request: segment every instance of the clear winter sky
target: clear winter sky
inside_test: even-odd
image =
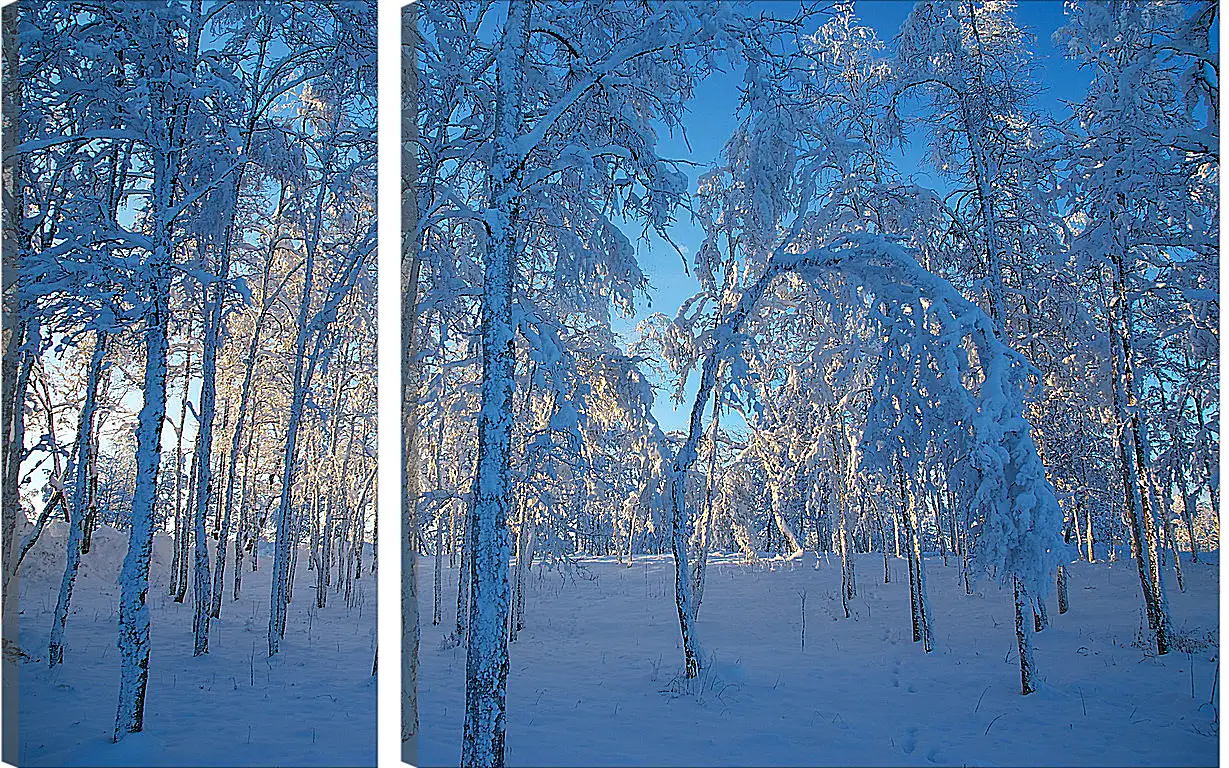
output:
[[[664,155],[700,164],[689,171],[693,187],[697,178],[717,161],[722,147],[738,123],[736,114],[742,70],[706,79],[698,88],[685,121],[687,142],[680,136],[661,135],[659,142]],[[1036,38],[1033,51],[1043,87],[1038,106],[1059,119],[1071,115],[1067,103],[1081,100],[1090,78],[1053,46],[1052,35],[1067,22],[1064,0],[1024,0],[1017,5],[1016,21]],[[656,236],[641,241],[639,230],[626,232],[637,246],[638,259],[651,284],[648,300],[639,300],[634,318],[615,321],[615,330],[629,343],[635,336],[635,325],[657,311],[672,318],[683,301],[695,293],[699,284],[688,274],[676,250]],[[885,55],[892,54],[894,37],[912,8],[914,0],[857,0],[855,9],[861,23],[873,27],[887,46]],[[915,130],[898,158],[899,168],[922,184],[941,188],[945,183],[932,174],[923,159],[926,136]],[[684,428],[699,377],[691,376],[687,398],[681,406],[670,401],[668,388],[659,388],[653,410],[664,431]],[[703,231],[685,214],[669,231],[672,240],[690,257],[700,247]],[[764,0],[757,5],[778,16],[791,16],[798,5],[790,0]],[[662,383],[649,370],[645,371],[654,383]],[[817,28],[825,19],[816,19],[812,25]]]

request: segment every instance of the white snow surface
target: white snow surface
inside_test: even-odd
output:
[[[356,607],[347,608],[340,594],[330,593],[327,608],[317,610],[307,551],[300,552],[294,593],[280,654],[272,659],[266,654],[272,546],[263,546],[259,572],[252,572],[247,558],[240,601],[232,601],[233,551],[228,559],[221,619],[212,621],[209,654],[193,659],[191,586],[182,605],[167,595],[172,541],[164,533],[155,536],[149,594],[152,646],[143,731],[112,744],[119,682],[119,656],[116,644],[119,569],[127,546],[127,532],[104,527],[95,533],[91,552],[83,557],[67,627],[64,663],[52,671],[47,664],[47,646],[63,565],[66,524],[49,524],[20,571],[20,646],[33,660],[19,663],[19,758],[21,766],[360,766],[376,764],[376,679],[371,673],[376,641],[376,579],[369,572],[356,582]]]
[[[535,569],[528,580],[525,628],[510,648],[507,717],[507,757],[509,765],[730,765],[1200,766],[1217,764],[1219,694],[1212,696],[1218,645],[1218,569],[1215,552],[1195,566],[1185,561],[1186,593],[1178,592],[1170,571],[1166,579],[1175,630],[1190,650],[1157,658],[1145,639],[1138,577],[1132,561],[1069,566],[1070,612],[1060,616],[1052,594],[1048,604],[1050,627],[1034,637],[1036,662],[1043,681],[1039,692],[1021,697],[1011,592],[985,580],[966,596],[955,558],[946,568],[938,556],[927,557],[927,581],[936,648],[930,655],[911,641],[906,561],[891,560],[892,583],[884,585],[881,555],[857,555],[857,595],[846,620],[840,606],[840,564],[809,553],[802,559],[745,565],[729,555],[712,555],[699,623],[708,665],[691,685],[681,679],[682,658],[670,556],[638,556],[630,569],[607,558],[585,559],[572,572]],[[445,641],[455,625],[456,568],[445,568],[443,622],[431,626],[433,558],[419,559],[422,636],[419,676],[420,760],[423,766],[458,764],[464,705],[465,649]],[[801,598],[806,594],[806,650],[800,648]]]

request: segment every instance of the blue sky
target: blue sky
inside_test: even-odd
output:
[[[689,172],[693,182],[719,158],[721,148],[737,124],[735,112],[742,73],[737,71],[706,79],[697,89],[686,121],[687,142],[680,136],[660,136],[663,153],[676,159],[687,159],[700,165]],[[1018,23],[1036,37],[1034,53],[1043,87],[1037,106],[1060,119],[1071,115],[1065,102],[1079,101],[1090,78],[1053,47],[1052,34],[1067,22],[1063,0],[1026,0],[1018,5],[1016,14]],[[682,302],[699,288],[675,250],[655,235],[641,242],[639,229],[627,233],[637,245],[638,259],[650,282],[649,296],[639,301],[634,318],[615,321],[615,329],[629,342],[633,337],[636,324],[657,311],[672,317]],[[856,11],[862,22],[875,29],[891,52],[892,40],[913,5],[913,0],[857,0]],[[654,407],[655,415],[666,431],[684,427],[691,399],[676,407],[665,388],[659,390]],[[921,158],[925,137],[918,135],[899,155],[900,168],[906,173],[918,175],[920,183],[938,184]],[[670,237],[689,255],[695,252],[702,241],[702,230],[686,216],[670,228]],[[788,13],[794,3],[769,1],[759,3],[777,14]],[[694,393],[694,377],[688,394]]]

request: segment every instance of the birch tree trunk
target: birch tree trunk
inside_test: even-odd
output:
[[[127,734],[143,730],[144,703],[148,674],[150,643],[149,633],[150,625],[146,596],[153,535],[153,522],[158,474],[161,462],[161,430],[165,414],[168,301],[170,290],[170,264],[169,253],[164,236],[151,257],[149,267],[152,276],[150,304],[146,313],[144,334],[146,366],[143,388],[144,402],[138,417],[136,470],[129,546],[120,573],[119,638],[121,673],[119,700],[114,738],[117,742]]]
[[[922,553],[919,525],[915,510],[916,506],[911,499],[910,510],[906,513],[910,518],[910,527],[913,555],[915,563],[918,610],[921,626],[923,647],[925,652],[930,653],[933,649],[933,636],[929,622],[924,560]]]
[[[1142,461],[1140,425],[1129,334],[1124,256],[1117,247],[1112,255],[1111,292],[1109,307],[1112,380],[1111,395],[1117,422],[1118,449],[1121,465],[1127,524],[1141,584],[1149,626],[1154,632],[1158,655],[1168,653],[1169,635],[1168,617],[1158,599],[1158,586],[1154,577],[1158,575],[1152,565],[1155,534],[1145,489],[1146,466]]]
[[[138,14],[148,13],[147,26],[157,28],[151,45],[157,53],[143,63],[151,94],[152,187],[151,191],[152,247],[146,263],[148,293],[143,336],[145,359],[142,407],[138,415],[136,468],[128,549],[121,568],[118,619],[118,642],[120,653],[120,683],[114,740],[143,729],[144,704],[148,677],[150,645],[150,617],[146,601],[162,443],[161,437],[166,408],[166,388],[173,240],[171,210],[180,153],[176,148],[176,137],[171,121],[174,112],[171,79],[178,74],[173,68],[175,22],[163,19],[156,9],[141,9]]]
[[[510,469],[515,357],[515,342],[512,321],[512,282],[517,246],[518,194],[519,176],[515,167],[523,94],[523,61],[527,52],[530,23],[530,3],[526,0],[512,0],[496,60],[497,90],[490,205],[486,218],[490,236],[485,264],[481,316],[482,359],[481,408],[478,419],[478,460],[468,534],[473,546],[470,568],[471,594],[466,667],[466,707],[462,752],[462,766],[500,766],[504,765],[505,709],[508,651],[504,627],[509,605],[508,563],[510,554],[508,521],[511,504]]]
[[[459,550],[459,561],[458,566],[456,624],[454,631],[454,638],[457,644],[466,643],[468,638],[469,616],[470,574],[470,561],[472,553],[471,530],[469,514],[466,512],[460,516],[460,536],[455,546]]]
[[[1028,628],[1025,621],[1025,612],[1028,601],[1022,585],[1013,576],[1013,590],[1015,617],[1015,625],[1018,647],[1018,653],[1021,676],[1021,687],[1022,695],[1028,695],[1036,690],[1036,683],[1034,677],[1034,666],[1032,654],[1032,646]]]
[[[183,443],[183,435],[186,423],[191,372],[191,346],[185,346],[183,385],[183,394],[180,400],[179,425],[172,424],[176,431],[175,456],[175,465],[174,515],[175,534],[172,544],[172,557],[170,577],[168,581],[168,595],[178,596],[177,602],[182,601],[182,594],[179,590],[183,546],[182,541],[186,533],[184,500]]]
[[[705,484],[704,507],[701,517],[700,545],[692,571],[693,615],[697,619],[704,591],[713,514],[713,499],[716,476],[718,443],[720,436],[720,412],[721,394],[719,388],[713,399],[709,463]]]
[[[290,575],[292,513],[292,495],[296,468],[298,440],[306,397],[305,362],[308,331],[307,320],[312,285],[313,257],[314,248],[309,246],[305,267],[303,291],[298,310],[298,331],[296,341],[292,396],[288,418],[282,470],[282,486],[275,518],[274,560],[271,577],[270,618],[268,633],[269,656],[279,652],[280,640],[284,633],[287,605],[290,593]]]
[[[199,420],[195,450],[196,462],[195,493],[192,506],[193,545],[193,619],[194,657],[208,652],[208,640],[211,600],[210,596],[211,586],[206,521],[212,490],[213,479],[211,458],[213,425],[216,407],[216,366],[221,320],[221,297],[206,302],[206,311],[203,327]],[[209,287],[216,289],[220,286],[215,282]]]
[[[90,499],[89,486],[95,415],[97,408],[97,388],[102,373],[107,344],[107,335],[103,332],[95,332],[95,347],[92,354],[87,375],[85,396],[79,419],[73,461],[73,480],[69,516],[70,520],[66,546],[65,568],[53,620],[49,644],[49,666],[54,667],[63,661],[64,635],[73,591],[82,553],[85,511]]]
[[[920,608],[918,603],[917,576],[916,562],[914,556],[912,529],[907,508],[907,499],[905,485],[905,478],[902,464],[898,459],[897,468],[897,477],[899,512],[899,517],[904,521],[906,538],[906,555],[909,585],[910,613],[913,643],[920,642],[922,638],[922,626]]]
[[[83,536],[81,550],[83,556],[89,553],[92,545],[92,535],[97,522],[98,504],[98,469],[99,439],[98,434],[101,429],[101,421],[95,425],[93,438],[89,453],[88,486],[88,492],[89,500],[85,510],[83,521]]]
[[[1057,570],[1057,582],[1058,606],[1060,615],[1065,614],[1069,609],[1068,578],[1066,572],[1065,567],[1060,565]]]

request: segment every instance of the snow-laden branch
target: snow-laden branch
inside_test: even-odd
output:
[[[98,140],[127,141],[142,141],[144,137],[137,132],[131,130],[117,129],[96,129],[76,133],[52,136],[28,140],[17,145],[13,151],[15,155],[21,155],[39,151],[64,144],[83,143]]]

